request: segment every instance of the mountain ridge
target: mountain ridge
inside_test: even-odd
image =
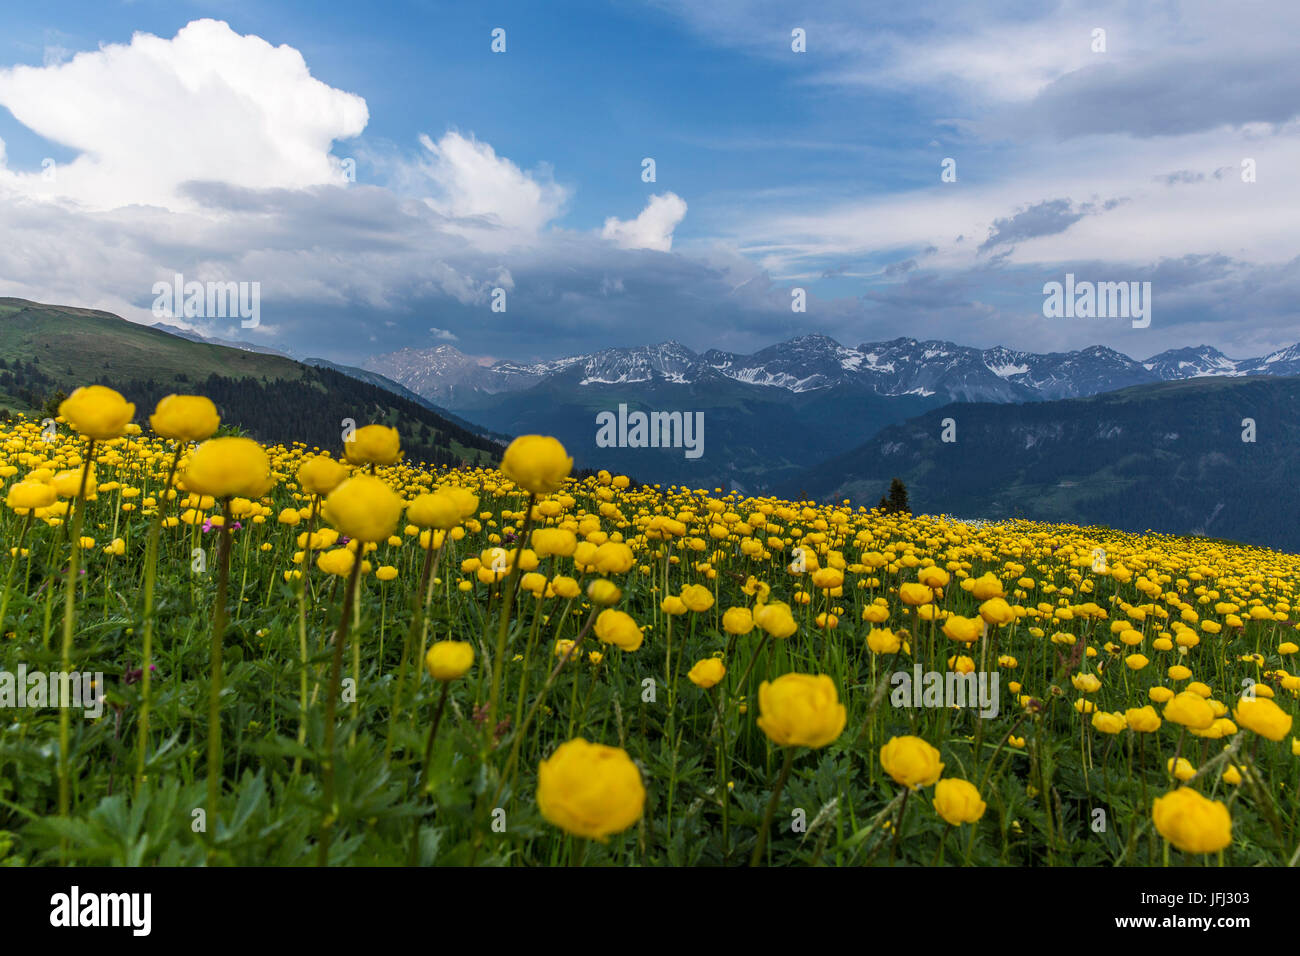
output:
[[[361,368],[384,376],[444,407],[467,411],[499,394],[525,390],[548,378],[579,369],[575,386],[651,383],[694,384],[716,375],[738,382],[800,393],[853,384],[883,396],[937,396],[966,401],[1014,402],[1083,397],[1135,385],[1202,377],[1300,374],[1300,344],[1252,358],[1233,359],[1206,344],[1166,350],[1141,361],[1100,344],[1068,352],[1037,353],[1000,346],[980,349],[944,341],[902,337],[848,347],[821,333],[809,333],[745,354],[710,349],[700,354],[673,340],[651,345],[615,348],[532,363],[503,360],[488,362],[443,343],[426,350],[408,348],[364,359]]]

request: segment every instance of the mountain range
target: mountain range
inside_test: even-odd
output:
[[[1300,344],[1257,358],[1233,359],[1207,345],[1169,350],[1140,361],[1101,345],[1070,352],[1037,353],[998,347],[979,349],[943,341],[902,338],[847,347],[824,335],[810,333],[747,355],[713,349],[699,354],[676,342],[628,348],[617,348],[540,362],[488,361],[468,355],[449,345],[399,351],[371,357],[362,363],[363,369],[380,374],[445,407],[463,411],[493,404],[492,396],[526,390],[553,376],[566,375],[577,387],[650,383],[694,385],[722,379],[799,393],[844,386],[861,387],[879,396],[936,396],[948,400],[1010,402],[1082,397],[1135,385],[1208,376],[1300,375]]]

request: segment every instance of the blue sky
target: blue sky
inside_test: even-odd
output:
[[[1205,341],[1238,358],[1300,341],[1296,231],[1300,72],[1286,43],[1300,25],[1294,3],[1159,3],[910,3],[904,8],[839,0],[812,5],[759,0],[507,3],[168,3],[163,2],[10,4],[0,11],[0,223],[13,241],[0,251],[0,293],[106,309],[151,322],[152,282],[181,271],[189,280],[259,282],[262,324],[242,331],[225,319],[187,319],[199,331],[357,363],[369,354],[448,343],[477,356],[532,358],[675,338],[694,348],[754,349],[802,332],[823,332],[849,344],[904,335],[1047,351],[1103,343],[1137,356]],[[1139,331],[1122,319],[1055,321],[1042,317],[1042,285],[1069,272],[1098,281],[1152,281],[1155,320]],[[808,290],[808,312],[790,311],[792,288]],[[506,53],[490,51],[492,28],[506,29]],[[957,182],[940,181],[943,158],[956,159]],[[657,182],[641,181],[641,159],[655,158]],[[342,181],[337,162],[356,160],[356,182]],[[794,27],[806,30],[807,52],[790,50]],[[489,310],[495,288],[507,292],[506,313]],[[1243,183],[1239,167],[1249,157],[1259,172]]]

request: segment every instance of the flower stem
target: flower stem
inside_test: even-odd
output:
[[[320,826],[318,844],[318,866],[327,866],[331,832],[338,810],[335,804],[335,724],[338,700],[340,692],[343,647],[347,637],[353,602],[362,562],[361,554],[357,554],[354,559],[346,587],[338,626],[333,637],[333,651],[329,692],[326,698],[325,733],[323,764],[324,790],[324,814]]]
[[[756,867],[761,862],[766,845],[768,835],[779,799],[790,774],[797,748],[787,746],[781,772],[776,780],[772,794],[767,806],[762,826],[758,834],[755,848],[750,861],[750,867]]]

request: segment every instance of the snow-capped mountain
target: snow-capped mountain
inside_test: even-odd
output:
[[[1206,376],[1285,375],[1300,374],[1300,344],[1257,358],[1235,360],[1208,346],[1173,349],[1140,362],[1102,345],[1064,353],[1034,353],[999,347],[980,350],[943,341],[903,338],[848,347],[824,335],[810,333],[747,355],[713,350],[698,354],[676,342],[609,350],[535,363],[503,361],[488,363],[444,344],[427,350],[407,349],[369,359],[362,367],[389,377],[430,400],[452,408],[467,407],[487,396],[526,389],[557,374],[574,387],[639,383],[696,384],[717,376],[746,384],[803,393],[840,386],[855,387],[882,396],[937,396],[949,400],[1008,402],[1083,397],[1134,385]]]

